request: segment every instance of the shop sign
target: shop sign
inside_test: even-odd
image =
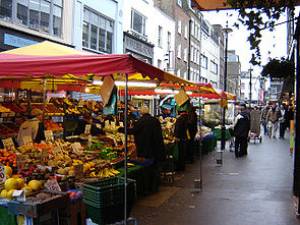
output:
[[[39,42],[25,38],[10,34],[5,33],[4,36],[4,44],[7,45],[17,47],[22,47],[35,44]]]
[[[153,52],[153,47],[142,42],[143,41],[136,40],[136,39],[129,36],[125,35],[125,48],[129,50],[145,56],[149,58],[153,58],[154,53]]]

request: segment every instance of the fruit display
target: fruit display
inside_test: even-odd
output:
[[[161,123],[163,137],[164,139],[164,143],[166,144],[173,143],[175,142],[175,138],[174,133],[176,119],[174,118],[170,118],[170,117],[163,119],[165,118],[160,117],[159,119]]]
[[[63,128],[61,124],[53,122],[52,120],[46,120],[44,121],[45,129],[48,130],[52,130],[54,132],[62,132],[63,130]]]
[[[3,106],[7,108],[16,113],[22,113],[26,112],[26,108],[24,105],[23,107],[13,102],[11,103],[3,103]]]
[[[16,157],[16,153],[15,153],[11,151],[9,151],[5,149],[0,149],[0,164],[8,166],[15,167],[17,166]]]
[[[0,106],[0,113],[10,113],[11,111],[11,110],[1,105]]]
[[[0,123],[0,136],[1,138],[5,138],[17,136],[19,128],[19,125],[15,123],[9,122],[5,123]]]
[[[31,109],[35,109],[36,108],[41,110],[45,112],[46,115],[51,116],[62,116],[64,115],[64,111],[61,109],[57,108],[54,104],[50,103],[45,104],[45,107],[44,104],[40,103],[33,103],[31,107],[33,108]]]

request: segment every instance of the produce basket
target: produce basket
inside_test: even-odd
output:
[[[92,219],[94,223],[101,225],[108,224],[120,221],[124,219],[124,178],[119,177],[111,178],[95,182],[89,183],[84,184],[83,189],[83,200],[86,205],[87,212],[87,216]],[[136,193],[136,187],[135,180],[129,179],[127,181],[127,214],[129,217],[135,199]]]

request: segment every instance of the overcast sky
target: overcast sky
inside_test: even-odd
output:
[[[249,33],[245,27],[241,27],[238,29],[233,26],[234,22],[237,21],[238,16],[238,12],[234,10],[227,10],[218,12],[214,11],[208,12],[203,12],[204,18],[208,20],[211,24],[221,24],[224,28],[228,19],[229,25],[234,31],[229,35],[229,50],[235,50],[240,57],[242,71],[245,71],[252,67],[249,62],[251,58],[250,44],[246,41]],[[271,32],[267,30],[262,32],[263,38],[260,46],[261,50],[262,58],[262,65],[267,63],[269,57],[273,58],[277,57],[279,58],[287,56],[287,25],[283,24],[275,28],[275,31]],[[253,73],[255,76],[259,75],[261,71],[261,67],[256,66]],[[280,18],[279,22],[288,20],[285,15]],[[298,15],[299,7],[297,7],[295,15]],[[228,15],[233,14],[231,17]]]

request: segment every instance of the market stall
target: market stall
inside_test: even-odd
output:
[[[127,179],[128,171],[128,155],[133,154],[131,140],[126,133],[128,104],[127,100],[128,80],[138,73],[157,82],[170,79],[171,75],[137,59],[129,55],[101,55],[87,54],[51,43],[47,42],[7,52],[0,54],[0,77],[1,81],[16,83],[15,88],[25,84],[18,84],[18,80],[31,82],[35,79],[42,79],[43,99],[44,104],[41,108],[44,113],[48,111],[53,114],[53,110],[47,110],[50,105],[45,105],[46,93],[49,84],[54,86],[53,79],[60,79],[67,74],[78,77],[89,77],[92,73],[92,77],[123,77],[125,89],[124,112],[124,121],[104,120],[104,128],[106,135],[101,137],[101,135],[94,139],[91,135],[91,127],[86,126],[82,136],[73,138],[80,138],[84,142],[77,144],[70,139],[66,141],[55,138],[51,132],[45,133],[47,144],[37,144],[28,138],[23,145],[13,151],[14,143],[9,143],[10,139],[5,140],[5,148],[0,152],[3,154],[2,163],[8,166],[2,169],[14,172],[6,175],[7,179],[4,184],[2,199],[8,199],[7,203],[10,209],[16,214],[22,214],[35,223],[41,215],[34,215],[21,212],[19,206],[21,201],[11,201],[17,199],[16,193],[22,193],[23,198],[28,194],[27,204],[30,198],[33,203],[24,209],[26,210],[31,207],[40,208],[49,203],[54,207],[60,201],[62,206],[68,203],[65,195],[53,193],[53,189],[57,191],[65,182],[66,190],[70,190],[72,181],[62,179],[60,182],[57,178],[75,177],[74,187],[81,182],[86,183],[81,178],[98,178],[115,177],[119,172],[124,173],[124,180],[117,178],[110,181],[112,186],[116,188],[118,196],[112,196],[118,198],[118,211],[122,211],[111,220],[126,218],[132,205],[132,183]],[[105,199],[100,199],[96,202],[90,202],[88,191],[89,186],[83,184],[85,202],[88,206],[88,216],[96,216],[92,211],[99,208]],[[120,136],[115,132],[119,126],[125,126],[125,136]],[[68,194],[73,199],[80,198],[80,192],[72,191]],[[124,171],[118,171],[114,165],[120,163],[124,163]],[[59,102],[53,101],[50,106],[60,110]],[[70,106],[74,104],[66,99],[62,105],[66,104],[69,111]],[[17,161],[5,161],[11,153]],[[99,191],[98,187],[99,183],[93,183],[95,190]],[[44,188],[49,188],[51,193],[43,193]],[[69,85],[61,84],[61,91]],[[66,114],[65,109],[56,113]],[[81,82],[73,86],[82,87]],[[76,108],[69,113],[76,114]],[[104,216],[100,217],[94,219],[103,220]],[[46,184],[49,180],[55,184]],[[10,108],[19,106],[11,104]],[[57,91],[59,85],[55,84]],[[106,136],[110,133],[112,138]],[[105,83],[107,79],[101,79]],[[60,215],[55,219],[61,219]],[[124,210],[119,207],[124,206]],[[31,194],[32,189],[35,193]],[[28,193],[25,189],[29,189]]]

